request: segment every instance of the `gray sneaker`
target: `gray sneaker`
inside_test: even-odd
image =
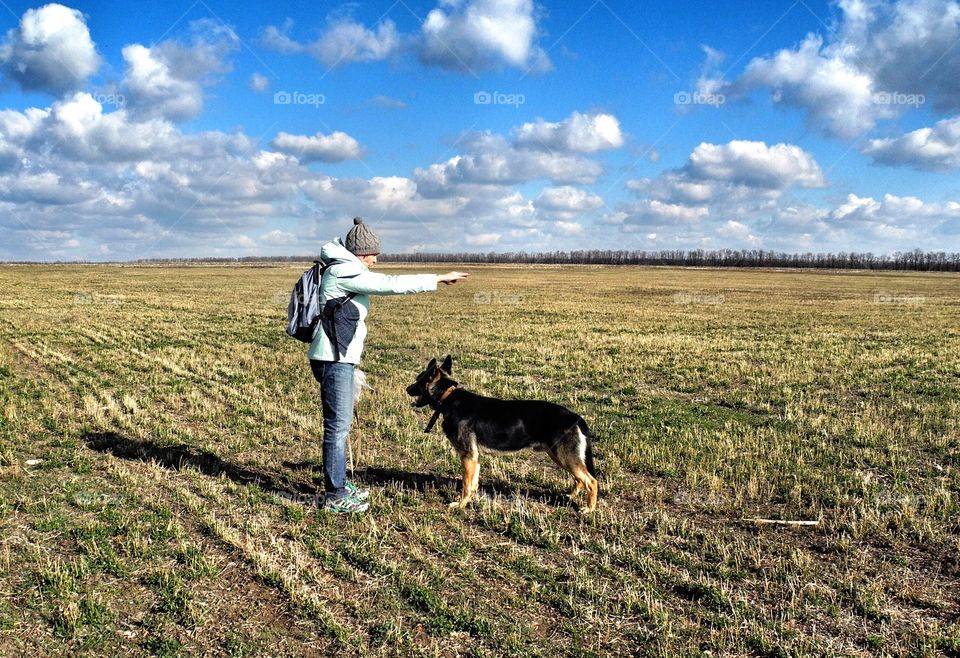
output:
[[[366,501],[369,497],[369,491],[359,489],[355,484],[348,480],[345,485],[346,490],[348,495],[360,501]]]
[[[326,512],[348,514],[363,513],[369,509],[369,503],[358,499],[350,495],[346,495],[335,499],[326,498],[324,503],[321,509]]]

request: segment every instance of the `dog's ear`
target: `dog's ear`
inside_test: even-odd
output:
[[[441,364],[441,368],[447,375],[452,374],[452,359],[451,355],[447,355],[444,360],[442,366]]]
[[[437,366],[437,362],[435,358],[433,359],[431,359],[431,360],[427,366],[426,371],[429,373],[433,373]]]

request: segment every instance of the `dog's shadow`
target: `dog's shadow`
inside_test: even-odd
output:
[[[148,440],[139,440],[114,432],[97,432],[81,435],[81,441],[94,451],[111,454],[122,459],[152,462],[175,471],[192,468],[208,476],[225,477],[238,484],[252,485],[287,498],[294,497],[316,496],[323,491],[316,483],[293,479],[282,473],[232,463],[223,459],[211,451],[188,444],[164,445]],[[395,468],[367,466],[356,469],[355,476],[360,483],[379,487],[396,486],[422,493],[430,491],[448,491],[453,501],[459,494],[461,479],[450,476],[410,471]],[[497,480],[480,483],[479,492],[491,498],[507,498],[524,497],[557,506],[566,506],[570,504],[567,497],[555,490],[535,485],[510,483]],[[311,460],[282,462],[282,466],[290,471],[320,471],[321,465]]]

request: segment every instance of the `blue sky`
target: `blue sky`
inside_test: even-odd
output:
[[[0,259],[115,260],[155,257],[308,254],[349,227],[352,216],[361,215],[382,235],[385,251],[532,251],[593,248],[633,249],[760,248],[796,252],[837,251],[960,250],[960,6],[956,1],[724,3],[719,10],[701,3],[539,2],[524,0],[447,0],[362,3],[234,3],[191,1],[136,5],[109,2],[5,4],[0,74]]]

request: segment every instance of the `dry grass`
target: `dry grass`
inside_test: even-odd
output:
[[[0,653],[7,655],[496,655],[750,655],[960,655],[960,277],[951,275],[606,268],[474,267],[472,281],[431,295],[374,299],[365,364],[375,391],[360,403],[364,462],[355,479],[372,490],[373,511],[360,518],[327,517],[308,504],[317,493],[321,420],[317,392],[300,345],[283,334],[286,294],[301,269],[295,266],[234,268],[78,267],[0,268]],[[584,519],[563,500],[567,481],[542,455],[525,454],[481,461],[481,501],[463,512],[448,512],[460,464],[438,431],[425,436],[426,415],[411,410],[403,389],[430,357],[454,354],[455,376],[470,389],[490,395],[545,398],[566,404],[587,418],[595,434],[603,487],[597,513]],[[755,526],[746,517],[819,520],[813,527]]]

